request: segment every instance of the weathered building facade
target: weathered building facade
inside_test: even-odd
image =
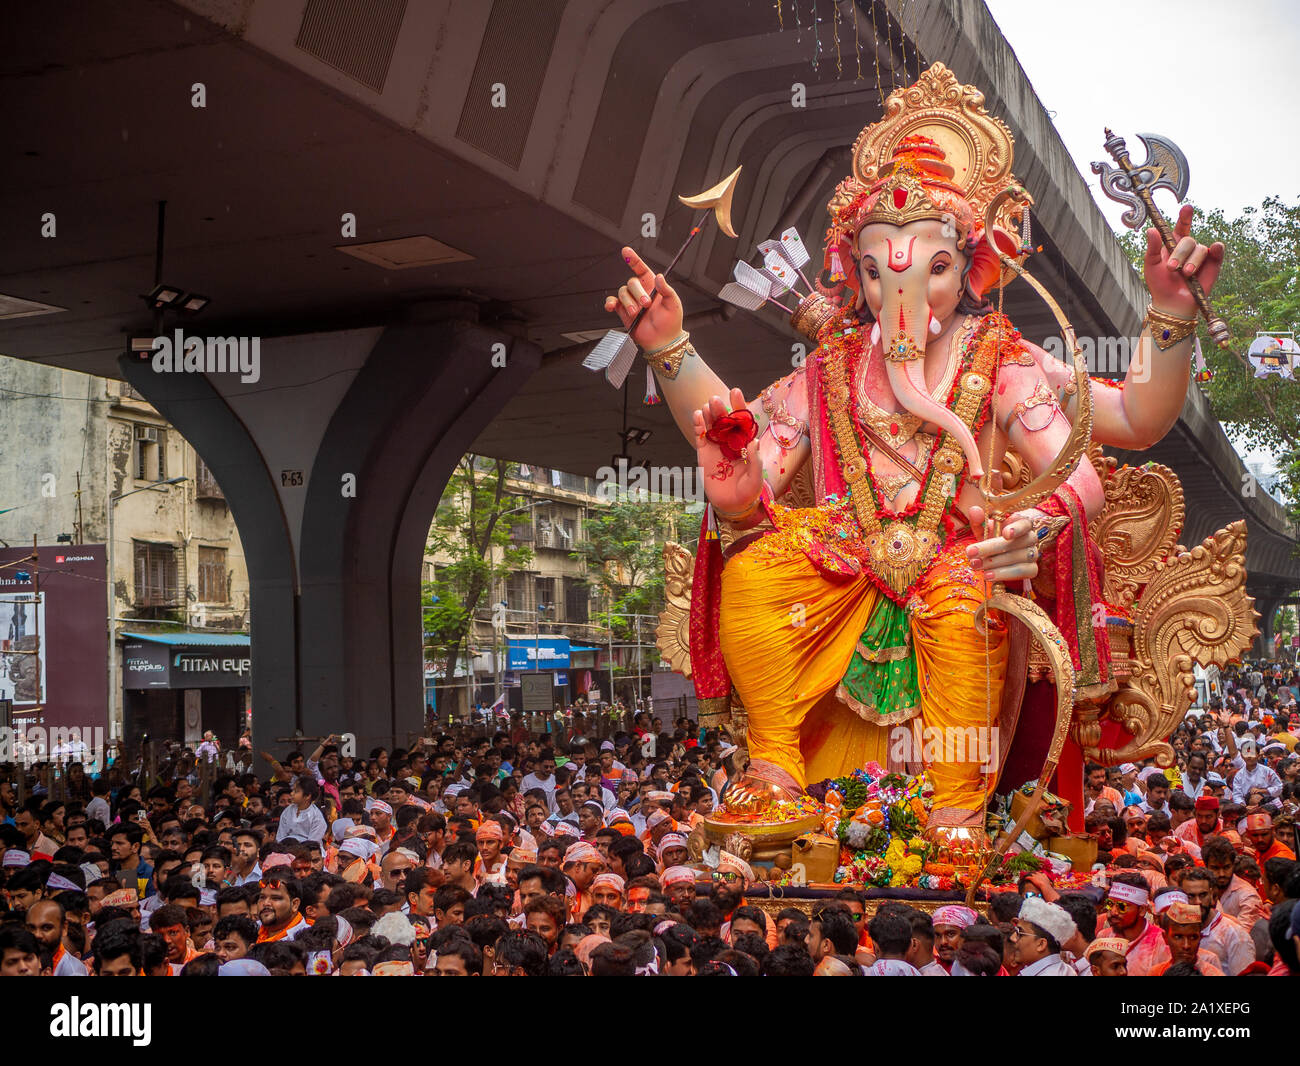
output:
[[[0,450],[0,545],[107,545],[102,623],[109,631],[110,662],[106,670],[102,708],[85,708],[89,718],[102,715],[113,737],[151,732],[170,736],[188,697],[192,727],[205,703],[223,708],[220,718],[206,727],[237,735],[248,700],[247,679],[238,694],[185,696],[186,689],[162,686],[147,699],[132,695],[134,680],[124,677],[122,649],[127,634],[169,634],[184,657],[184,634],[247,633],[250,606],[248,573],[235,521],[219,485],[193,447],[126,383],[0,356],[0,402],[7,446]]]

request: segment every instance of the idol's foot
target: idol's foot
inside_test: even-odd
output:
[[[797,800],[803,793],[803,789],[792,775],[771,763],[758,759],[751,759],[748,769],[724,794],[722,806],[726,812],[738,814],[758,814],[777,802]]]

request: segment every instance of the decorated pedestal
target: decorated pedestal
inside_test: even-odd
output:
[[[715,846],[731,852],[754,866],[757,874],[760,868],[786,870],[790,869],[794,842],[801,837],[821,829],[822,817],[814,811],[804,815],[780,820],[740,820],[728,817],[725,813],[706,818],[691,836],[705,849]],[[691,850],[694,858],[696,847],[692,846]]]

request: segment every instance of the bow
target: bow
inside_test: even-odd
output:
[[[992,238],[994,218],[1004,199],[1018,198],[1025,212],[1032,201],[1022,188],[1006,189],[991,202],[986,213],[986,234],[1002,265],[1024,278],[1047,303],[1073,356],[1074,374],[1073,386],[1078,398],[1077,414],[1067,438],[1053,461],[1024,487],[996,494],[991,491],[991,471],[987,471],[979,486],[987,515],[994,520],[1046,500],[1068,479],[1088,447],[1092,431],[1092,402],[1090,377],[1075,332],[1058,303],[1040,282],[1024,271],[1023,266],[1003,253]],[[1052,738],[1032,796],[1009,833],[1005,834],[978,875],[969,886],[966,901],[973,907],[976,891],[1040,809],[1047,783],[1055,772],[1069,729],[1074,704],[1075,672],[1069,648],[1058,628],[1041,608],[1027,597],[1007,592],[1002,583],[995,583],[992,594],[977,609],[974,620],[978,633],[987,633],[988,610],[994,609],[1018,619],[1041,645],[1052,667],[1056,690],[1056,710]]]

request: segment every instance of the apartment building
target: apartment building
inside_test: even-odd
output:
[[[479,606],[471,639],[471,659],[458,664],[454,678],[445,678],[445,665],[432,656],[426,660],[426,700],[436,707],[435,688],[444,685],[453,690],[455,714],[477,703],[491,704],[504,687],[512,707],[522,707],[521,675],[540,671],[551,674],[553,702],[567,703],[582,695],[607,697],[611,689],[610,667],[637,661],[636,645],[613,641],[609,629],[596,620],[607,605],[599,588],[589,584],[586,562],[571,556],[576,545],[582,541],[591,511],[603,505],[595,479],[524,464],[506,484],[510,494],[524,501],[516,511],[502,519],[509,522],[511,543],[532,549],[531,562],[501,580]],[[648,673],[654,646],[653,627],[647,621],[641,641],[641,657]],[[430,582],[445,560],[433,555],[426,557],[424,579]]]

